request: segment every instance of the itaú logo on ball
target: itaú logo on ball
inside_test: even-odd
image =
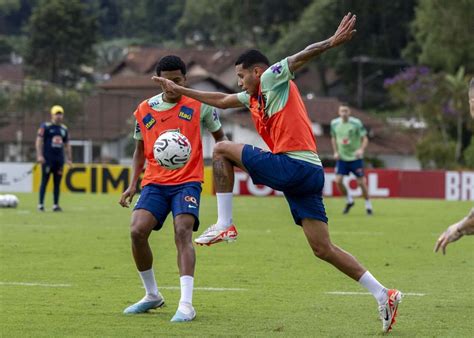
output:
[[[195,197],[191,196],[185,196],[184,200],[187,202],[195,204],[197,206],[198,206],[197,199]]]

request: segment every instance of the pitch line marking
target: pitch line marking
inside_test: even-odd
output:
[[[249,289],[243,288],[225,288],[207,287],[194,287],[194,290],[205,291],[215,291],[219,292],[226,291],[246,291]],[[180,287],[176,286],[158,286],[158,289],[176,290],[180,290]]]
[[[325,292],[325,294],[336,295],[371,295],[371,293],[367,292],[351,292],[337,291],[333,291],[331,292]],[[410,296],[419,296],[421,297],[427,295],[424,293],[416,293],[406,292],[408,293],[402,292],[403,295]]]
[[[50,287],[70,287],[73,285],[69,284],[55,284],[37,283],[17,282],[0,282],[0,285],[20,286],[31,286]]]

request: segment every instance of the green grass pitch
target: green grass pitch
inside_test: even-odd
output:
[[[0,335],[5,337],[88,336],[95,337],[118,336],[272,336],[381,336],[381,324],[378,318],[376,301],[370,296],[362,294],[342,295],[330,292],[366,292],[362,287],[312,255],[300,228],[293,224],[285,199],[278,197],[259,198],[240,197],[234,198],[234,216],[239,232],[237,243],[196,248],[197,264],[193,302],[197,312],[196,321],[189,323],[169,323],[176,309],[180,294],[172,227],[169,217],[162,231],[153,233],[150,240],[155,256],[154,267],[159,287],[166,300],[166,307],[142,315],[126,316],[122,314],[123,309],[143,296],[143,290],[131,256],[129,234],[130,209],[121,209],[117,202],[119,195],[96,195],[62,194],[63,213],[57,213],[36,211],[36,194],[17,194],[20,199],[19,209],[0,209]],[[474,331],[474,235],[450,245],[446,256],[431,252],[438,234],[450,224],[467,214],[473,202],[449,202],[437,200],[391,199],[373,201],[375,216],[369,217],[364,214],[363,201],[359,199],[349,215],[341,215],[344,201],[340,199],[325,199],[333,242],[355,255],[383,284],[413,294],[406,296],[400,306],[397,323],[390,335],[410,337],[419,336],[472,336]],[[216,219],[215,197],[204,197],[201,202],[201,231]],[[240,290],[214,291],[198,288],[234,288]]]

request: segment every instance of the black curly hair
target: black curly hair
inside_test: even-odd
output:
[[[183,75],[186,75],[186,66],[182,59],[180,57],[173,55],[169,55],[160,59],[156,67],[156,76],[160,76],[162,71],[169,71],[180,70]]]
[[[270,65],[268,58],[263,54],[260,51],[253,49],[249,50],[247,50],[247,51],[240,55],[235,63],[236,67],[238,65],[242,65],[242,68],[247,69],[252,66],[258,64],[264,64],[268,66]]]

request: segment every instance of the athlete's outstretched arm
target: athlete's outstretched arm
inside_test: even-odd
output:
[[[337,46],[351,40],[356,32],[355,28],[356,19],[356,15],[353,15],[349,12],[341,21],[338,28],[333,36],[326,40],[309,45],[303,50],[293,55],[288,57],[288,63],[290,71],[294,72],[304,66],[308,62],[317,56],[329,49]]]
[[[228,140],[222,128],[222,127],[216,131],[211,133],[216,143],[223,141]]]
[[[136,192],[136,188],[138,181],[140,175],[143,169],[145,163],[144,144],[143,140],[136,140],[136,145],[135,150],[133,155],[132,170],[132,177],[131,182],[129,186],[123,193],[120,198],[119,203],[122,207],[129,207]]]
[[[450,243],[456,241],[465,235],[474,235],[474,208],[472,208],[469,214],[464,218],[458,222],[448,227],[445,232],[442,233],[438,239],[435,245],[434,251],[437,252],[441,248],[444,255],[446,252],[446,246]]]
[[[236,94],[229,94],[217,92],[208,92],[196,90],[180,86],[175,83],[174,82],[164,78],[156,76],[152,76],[152,80],[161,85],[163,92],[172,92],[187,96],[194,99],[212,106],[223,109],[232,108],[245,107],[238,99]]]

